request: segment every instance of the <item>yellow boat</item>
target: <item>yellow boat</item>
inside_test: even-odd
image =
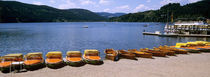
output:
[[[196,42],[198,46],[196,46],[196,48],[201,50],[201,52],[210,52],[210,43],[209,45],[210,42],[202,41],[196,41]]]
[[[112,49],[105,49],[104,53],[106,54],[106,59],[110,59],[111,60],[116,61],[120,58],[118,58],[119,56],[118,52],[116,50]]]
[[[33,70],[38,69],[42,67],[44,67],[44,61],[43,56],[41,52],[36,52],[32,53],[29,53],[24,56],[25,60],[24,61],[24,65],[27,70]]]
[[[128,52],[130,52],[134,54],[135,54],[136,57],[148,58],[152,58],[152,54],[150,53],[145,52],[141,51],[143,49],[139,49],[141,50],[139,51],[136,49],[129,49]]]
[[[102,61],[100,56],[100,52],[98,50],[94,49],[86,49],[84,52],[83,58],[86,63],[93,64],[101,64]]]
[[[72,66],[80,66],[84,64],[82,57],[82,53],[79,51],[68,51],[66,54],[67,65],[68,64]]]
[[[59,68],[63,66],[64,65],[63,62],[62,56],[62,52],[58,51],[51,51],[53,52],[48,52],[46,55],[46,60],[45,60],[47,67],[52,68]]]
[[[18,69],[19,69],[23,66],[21,65],[23,64],[19,63],[23,61],[23,55],[21,54],[9,54],[2,57],[2,59],[3,59],[1,63],[0,62],[0,67],[2,72],[10,72],[13,68]],[[15,62],[19,64],[12,65],[13,62]]]
[[[180,48],[185,50],[191,53],[200,53],[200,50],[192,46],[196,46],[197,45],[193,42],[189,42],[187,43],[176,43],[176,47],[175,45],[176,48]]]

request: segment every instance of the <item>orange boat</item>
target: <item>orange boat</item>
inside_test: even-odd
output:
[[[117,61],[119,59],[118,56],[118,52],[116,50],[112,49],[107,49],[103,52],[106,54],[106,59],[111,59],[109,60]]]
[[[84,64],[83,61],[82,57],[82,53],[79,51],[69,51],[66,53],[66,57],[67,63],[68,64],[72,66],[79,66],[83,64]]]
[[[135,54],[136,57],[148,58],[152,58],[152,54],[150,53],[145,52],[141,51],[141,48],[139,52],[137,49],[129,49],[128,51],[134,54]]]
[[[176,55],[175,52],[169,49],[163,48],[162,46],[158,46],[160,47],[156,49],[159,49],[161,51],[168,53],[166,54],[170,56],[175,56]]]
[[[102,61],[100,56],[100,52],[98,50],[92,49],[86,49],[84,52],[83,58],[86,63],[93,64],[100,64]]]
[[[161,57],[165,57],[166,55],[166,53],[164,52],[159,51],[161,50],[157,50],[145,48],[146,49],[142,49],[140,50],[148,53],[150,53],[154,56]]]
[[[24,65],[27,70],[32,70],[40,68],[44,66],[44,60],[41,52],[36,52],[34,53],[29,53],[26,55],[25,56]]]
[[[165,46],[167,45],[163,46],[163,48],[168,49],[175,52],[177,54],[188,54],[188,51],[183,49],[178,49],[174,47],[176,46]]]
[[[18,65],[12,65],[13,62],[22,62],[23,61],[23,55],[22,54],[9,54],[2,57],[3,60],[2,60],[2,62],[0,63],[0,67],[2,72],[10,72],[12,68],[13,69],[13,68],[16,68],[19,69],[22,65],[21,64],[18,64]],[[18,68],[17,67],[18,67]]]
[[[125,50],[119,50],[118,52],[120,56],[120,59],[122,57],[123,58],[132,59],[136,60],[135,55],[135,54],[128,52]]]
[[[46,55],[46,61],[45,59],[46,65],[50,68],[58,68],[62,66],[63,66],[62,52],[58,51],[54,51],[52,52],[48,52]]]

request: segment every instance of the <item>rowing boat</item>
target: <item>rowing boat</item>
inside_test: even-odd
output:
[[[129,49],[128,51],[134,54],[135,54],[136,57],[148,58],[152,58],[152,54],[150,53],[145,52],[141,51],[141,48],[139,52],[137,49]]]
[[[161,57],[165,57],[166,55],[166,53],[164,52],[159,51],[161,50],[157,50],[145,48],[145,49],[140,50],[145,52],[150,53],[154,56]]]
[[[106,54],[106,59],[113,60],[113,61],[117,61],[119,58],[118,57],[119,55],[117,51],[113,49],[105,49],[104,53]]]
[[[169,49],[173,51],[177,54],[188,54],[188,51],[183,49],[175,48],[175,46],[165,46],[167,45],[163,46],[163,48],[165,48]]]
[[[166,52],[167,55],[171,56],[175,56],[176,55],[175,52],[167,48],[162,47],[164,46],[158,46],[160,47],[156,49],[159,49],[161,51]]]
[[[176,46],[174,47],[181,49],[183,49],[191,53],[200,53],[200,50],[192,46],[196,46],[197,45],[193,42],[189,42],[187,43],[176,43]]]
[[[135,55],[135,54],[128,52],[125,50],[118,50],[118,51],[120,58],[123,58],[132,59],[136,60]]]
[[[83,61],[82,57],[82,53],[79,51],[68,51],[66,54],[66,58],[67,62],[65,62],[69,65],[74,66],[79,66],[83,64],[84,64]]]

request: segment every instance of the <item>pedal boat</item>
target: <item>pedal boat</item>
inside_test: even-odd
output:
[[[44,66],[44,61],[43,56],[41,52],[35,52],[33,53],[29,53],[24,56],[25,60],[24,61],[24,65],[27,70],[31,70],[38,69]]]
[[[100,56],[100,52],[98,50],[94,49],[86,49],[84,52],[83,57],[84,61],[89,64],[100,64],[102,61]]]
[[[79,51],[68,51],[66,54],[66,58],[67,62],[65,62],[69,65],[74,66],[79,66],[83,64],[82,53]]]
[[[46,54],[46,58],[45,62],[47,66],[47,67],[52,68],[58,68],[63,66],[62,52],[58,51],[51,51],[53,52],[49,52]]]
[[[2,57],[2,62],[0,63],[0,67],[2,72],[10,72],[14,69],[21,69],[23,65],[22,63],[23,61],[23,55],[21,54],[9,54]],[[13,64],[13,63],[17,63],[18,64]]]

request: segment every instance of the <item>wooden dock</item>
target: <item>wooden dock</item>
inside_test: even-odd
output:
[[[190,35],[182,34],[159,34],[151,32],[143,32],[143,35],[153,35],[163,37],[210,37],[210,35],[196,34],[188,34]]]

